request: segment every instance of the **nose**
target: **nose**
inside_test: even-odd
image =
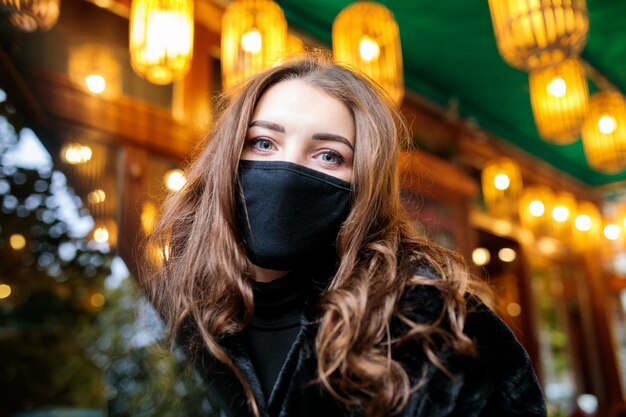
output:
[[[286,140],[284,144],[283,151],[281,154],[281,160],[292,163],[300,165],[306,165],[306,152],[303,145],[302,141],[297,138],[291,138],[290,140]]]

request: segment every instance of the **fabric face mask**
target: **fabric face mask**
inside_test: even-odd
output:
[[[329,255],[334,262],[336,255],[335,243],[341,225],[348,215],[350,203],[351,187],[350,183],[315,170],[300,165],[282,161],[253,161],[241,160],[239,168],[239,176],[242,192],[238,195],[237,208],[238,227],[248,256],[253,263],[259,267],[276,270],[290,270],[304,266],[328,261]]]

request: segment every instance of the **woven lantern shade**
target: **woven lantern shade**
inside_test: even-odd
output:
[[[509,219],[513,219],[517,213],[518,207],[518,202],[523,186],[521,173],[517,164],[513,161],[506,158],[492,161],[485,166],[482,171],[481,178],[484,200],[489,213],[497,217]]]
[[[588,88],[584,69],[578,58],[571,58],[553,67],[532,72],[529,77],[531,102],[535,121],[540,136],[547,141],[557,144],[570,144],[578,138],[588,105]]]
[[[278,63],[284,58],[287,49],[287,23],[281,8],[272,0],[238,0],[228,5],[222,19],[221,57],[223,86],[228,88]]]
[[[530,71],[549,67],[558,64],[568,57],[578,54],[584,47],[589,27],[589,23],[586,4],[586,0],[488,0],[498,49],[502,57],[509,65],[523,70]]]
[[[585,249],[597,245],[600,241],[602,230],[602,218],[598,209],[593,203],[585,201],[577,203],[577,206],[573,224],[573,242],[576,249]]]
[[[364,73],[381,86],[396,104],[400,104],[404,95],[403,71],[401,45],[398,26],[391,12],[383,5],[375,2],[363,1],[357,1],[341,11],[334,21],[332,31],[333,54],[336,61]]]
[[[183,77],[190,69],[193,50],[194,25],[193,0],[132,0],[130,16],[130,49],[131,65],[137,74],[152,83],[160,85],[168,84]]]
[[[57,22],[60,12],[60,0],[0,0],[0,7],[8,10],[10,14],[9,19],[12,25],[25,32],[32,32],[37,30],[46,31],[51,29]]]
[[[587,160],[590,166],[599,171],[609,173],[616,173],[626,168],[626,101],[622,95],[616,92],[601,92],[591,96],[588,112],[582,127],[582,138],[583,146]]]
[[[109,97],[113,97],[121,94],[121,70],[120,65],[111,51],[101,45],[93,44],[86,44],[70,49],[69,53],[68,72],[70,79],[76,84],[84,88],[93,94]]]
[[[524,189],[519,200],[519,215],[521,224],[532,231],[536,236],[548,236],[552,234],[552,227],[551,214],[553,210],[554,202],[554,193],[548,187],[542,186],[531,186]]]
[[[576,209],[576,200],[572,194],[565,192],[555,193],[554,204],[550,213],[554,235],[555,237],[565,241],[571,241],[573,235],[573,231]]]

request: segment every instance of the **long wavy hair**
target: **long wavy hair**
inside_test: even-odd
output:
[[[157,225],[148,243],[163,250],[163,263],[145,272],[141,282],[149,297],[166,322],[167,334],[173,337],[187,319],[196,325],[203,345],[219,360],[232,369],[244,388],[252,412],[258,416],[258,409],[249,384],[219,344],[220,338],[243,330],[253,316],[253,266],[245,254],[238,231],[235,210],[236,193],[240,192],[238,180],[238,166],[246,135],[256,103],[268,88],[285,80],[300,79],[343,101],[353,113],[356,134],[353,168],[351,210],[337,238],[338,269],[319,301],[319,328],[316,339],[318,383],[346,406],[360,410],[370,417],[400,412],[414,389],[405,370],[391,355],[392,346],[409,337],[420,341],[428,359],[445,372],[433,340],[443,340],[457,353],[472,354],[473,342],[462,332],[467,308],[463,297],[476,290],[463,259],[458,255],[435,244],[416,232],[401,207],[399,188],[398,161],[401,143],[408,143],[408,131],[402,118],[379,88],[363,77],[320,56],[311,56],[283,64],[254,77],[236,90],[224,94],[219,117],[186,170],[188,180],[184,188],[166,199]],[[408,287],[417,285],[435,286],[442,295],[444,307],[439,317],[429,323],[414,323],[399,311],[399,301]],[[417,261],[428,262],[441,278],[436,280],[414,275],[412,264]],[[403,337],[391,340],[390,323],[395,316],[410,329]]]

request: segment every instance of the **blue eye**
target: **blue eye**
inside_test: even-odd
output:
[[[255,138],[250,141],[250,145],[256,149],[260,150],[261,151],[269,151],[274,149],[274,145],[273,144],[269,139],[265,138]]]
[[[320,154],[320,158],[323,162],[331,164],[340,165],[344,163],[344,161],[340,154],[330,151],[326,151]]]

